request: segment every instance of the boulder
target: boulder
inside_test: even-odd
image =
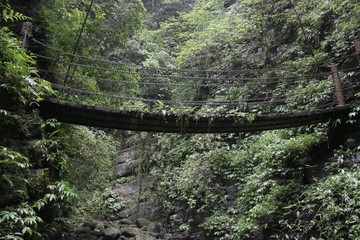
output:
[[[183,240],[188,239],[188,237],[182,233],[178,233],[176,232],[174,233],[168,233],[164,236],[164,240]]]
[[[90,218],[86,220],[87,221],[83,223],[83,226],[87,226],[88,227],[92,230],[94,230],[100,222],[92,218]]]
[[[150,238],[144,235],[145,234],[139,234],[141,235],[136,235],[134,238],[134,240],[155,240],[152,238]]]
[[[144,218],[139,218],[136,220],[136,224],[139,228],[143,229],[147,229],[148,227],[151,223],[152,222]]]
[[[103,222],[99,222],[101,221],[97,222],[96,226],[94,230],[95,231],[103,231],[105,228],[105,223]]]
[[[147,230],[148,235],[154,236],[157,237],[161,235],[162,228],[160,223],[151,222],[148,227]]]
[[[108,227],[110,228],[106,228],[103,232],[104,237],[105,235],[105,239],[117,240],[120,236],[122,233],[120,229],[113,227]]]
[[[133,225],[134,224],[133,221],[132,221],[129,219],[125,219],[127,218],[119,220],[119,224],[126,225]]]
[[[147,235],[146,240],[156,240],[157,238],[153,236],[148,236]]]
[[[144,235],[144,233],[141,229],[134,227],[126,227],[122,228],[122,234],[127,237],[134,237],[138,235]]]
[[[88,226],[80,226],[76,228],[73,230],[75,233],[87,233],[91,232],[91,228]]]
[[[82,240],[96,240],[99,238],[95,236],[90,234],[86,234],[84,235],[79,236],[75,239]]]
[[[103,232],[99,230],[96,230],[96,229],[92,231],[91,234],[92,235],[99,237],[103,235]]]
[[[120,219],[129,218],[127,217],[131,216],[131,214],[130,210],[125,210],[123,211],[122,211],[118,213],[117,214],[117,218]]]

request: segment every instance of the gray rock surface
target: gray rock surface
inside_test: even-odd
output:
[[[124,227],[122,230],[122,234],[127,237],[136,237],[138,235],[144,235],[144,233],[141,229],[134,227]]]
[[[137,228],[138,227],[142,229],[146,229],[147,231],[147,229],[150,224],[152,222],[144,218],[138,218],[136,221]]]
[[[120,229],[118,228],[112,227],[108,227],[110,228],[106,228],[103,232],[103,234],[106,238],[107,239],[112,239],[116,240],[120,237],[122,233]]]
[[[129,219],[123,218],[125,219],[120,219],[119,222],[119,224],[126,225],[132,225],[135,223]]]
[[[161,235],[162,229],[161,224],[159,223],[151,222],[148,226],[147,230],[147,234],[152,236],[159,237]]]

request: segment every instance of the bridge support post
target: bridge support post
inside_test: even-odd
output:
[[[30,37],[32,36],[32,32],[33,24],[30,22],[24,22],[21,29],[22,41],[21,47],[25,49],[27,52],[28,48],[28,37]]]
[[[340,80],[338,68],[336,64],[333,64],[331,67],[331,69],[333,81],[335,88],[335,93],[337,101],[338,106],[344,106],[345,104],[345,100],[342,89]]]
[[[360,65],[360,39],[357,39],[355,42],[355,51],[359,65]]]

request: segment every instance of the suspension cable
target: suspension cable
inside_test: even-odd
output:
[[[90,4],[86,13],[86,15],[81,27],[80,31],[78,35],[77,40],[75,44],[73,52],[71,56],[71,61],[70,61],[71,63],[74,59],[75,54],[78,48],[80,41],[80,39],[84,30],[85,26],[86,23],[92,7],[94,0],[91,0]],[[64,83],[65,82],[66,84],[67,82],[68,75],[71,67],[69,64],[67,71],[67,72]],[[76,66],[75,66],[72,74],[69,81],[71,82],[71,81],[76,70]]]
[[[150,78],[146,78],[141,81],[130,81],[119,79],[113,79],[97,77],[94,77],[94,80],[101,82],[107,82],[111,84],[122,83],[120,84],[131,85],[151,86],[168,87],[170,86],[187,87],[235,87],[252,86],[265,87],[272,84],[276,84],[286,82],[292,82],[293,78],[289,79],[281,77],[276,78],[272,79],[275,81],[257,82],[257,80],[267,80],[263,78],[261,79],[253,78],[254,81],[250,81],[250,77],[244,84],[244,81],[239,81],[242,79],[234,79],[237,81],[242,83],[226,83],[222,82],[210,83],[180,83],[165,81],[150,81]],[[62,76],[66,76],[66,73],[62,72],[48,71],[44,69],[38,69],[40,70],[55,74]],[[296,79],[303,80],[309,79],[306,76]],[[76,79],[81,79],[81,77],[76,77]],[[153,80],[157,79],[154,76],[152,79]],[[327,76],[325,75],[318,75],[321,76]],[[211,79],[214,80],[220,80],[218,79]],[[149,81],[143,81],[148,79]]]
[[[282,104],[286,103],[285,99],[284,97],[275,99],[269,97],[261,98],[230,100],[204,100],[200,101],[188,100],[172,100],[174,99],[168,100],[156,99],[137,97],[122,96],[111,94],[102,93],[71,87],[66,86],[59,84],[53,84],[52,85],[55,89],[59,90],[63,90],[76,93],[87,95],[95,95],[110,98],[114,98],[123,100],[134,101],[138,101],[148,103],[153,103],[161,101],[162,102],[169,105],[184,104],[191,106],[200,106],[204,105],[217,106],[223,105],[232,106],[242,104],[257,104],[264,105],[269,104],[267,105],[274,104]],[[291,96],[296,96],[296,94],[295,94]],[[318,94],[321,95],[321,93]]]
[[[70,62],[64,60],[60,60],[50,57],[33,53],[34,56],[45,59],[50,60],[57,61],[63,63],[67,65],[71,65],[91,69],[95,69],[105,71],[114,72],[122,74],[135,75],[151,77],[158,77],[171,79],[182,80],[204,80],[227,81],[235,81],[242,82],[260,80],[258,81],[271,80],[281,79],[294,80],[300,80],[308,78],[322,77],[329,76],[332,72],[323,72],[315,74],[311,74],[303,75],[288,77],[275,77],[253,78],[222,78],[200,77],[187,76],[171,75],[155,74],[132,71],[129,71],[117,69],[111,69],[83,64]]]

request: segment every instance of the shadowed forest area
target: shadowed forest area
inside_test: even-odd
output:
[[[360,240],[360,148],[359,107],[360,47],[360,2],[356,0],[119,0],[110,1],[89,0],[0,0],[0,239],[9,240],[188,240],[265,240],[269,239],[328,240]],[[176,116],[176,122],[182,129],[177,133],[141,132],[68,124],[44,117],[38,107],[47,97],[93,106],[131,111],[140,116],[150,113]],[[350,107],[347,115],[321,123],[266,131],[191,134],[186,132],[187,120],[207,118],[209,123],[220,116],[238,123],[253,123],[258,115],[306,112],[340,106]],[[341,87],[333,84],[337,77]]]

